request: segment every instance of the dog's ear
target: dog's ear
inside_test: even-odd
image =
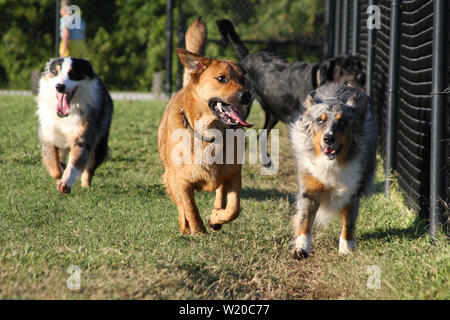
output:
[[[304,106],[306,110],[309,110],[310,108],[315,102],[316,95],[316,91],[314,90],[312,90],[307,96],[304,103]]]
[[[308,95],[305,100],[304,105],[305,110],[309,110],[312,105],[316,104],[323,103],[323,102],[320,98],[316,96],[316,91],[314,90],[312,90]]]
[[[346,105],[352,106],[356,115],[358,118],[359,122],[364,122],[368,106],[369,106],[370,102],[369,98],[363,93],[358,89],[354,89],[355,93],[348,98],[346,102]]]
[[[334,73],[336,64],[336,60],[334,59],[328,59],[321,64],[319,68],[318,85],[319,87],[327,82],[329,82],[333,81],[334,77]]]
[[[176,51],[181,61],[185,67],[191,73],[198,74],[202,72],[210,65],[212,60],[208,58],[202,56],[188,51],[184,49],[177,49]]]

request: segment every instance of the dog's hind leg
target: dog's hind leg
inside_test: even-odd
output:
[[[177,205],[179,213],[179,220],[181,232],[185,234],[188,233],[194,234],[195,233],[207,233],[195,202],[194,188],[190,185],[181,183],[173,176],[165,173],[165,180],[169,193]]]
[[[178,210],[178,217],[180,229],[183,234],[188,234],[190,233],[190,229],[189,224],[186,218],[184,210],[181,202],[181,198],[177,197],[173,190],[172,189],[171,185],[168,180],[168,172],[166,171],[163,176],[163,181],[166,188],[167,192],[177,206]]]
[[[294,246],[291,251],[291,255],[296,259],[300,260],[305,258],[309,256],[311,244],[311,235],[314,222],[317,211],[319,206],[319,202],[315,199],[308,195],[302,194],[304,195],[300,195],[297,201],[297,207],[298,213],[293,217],[294,239]]]
[[[51,176],[56,179],[60,179],[62,175],[62,171],[63,169],[60,163],[60,159],[58,153],[59,153],[59,149],[55,146],[46,142],[42,142],[42,154],[43,162]]]
[[[345,205],[341,211],[342,219],[343,224],[339,241],[339,254],[349,254],[354,248],[356,243],[355,236],[355,231],[356,223],[359,207],[359,198],[354,196],[349,204]]]
[[[226,208],[217,208],[217,207],[213,209],[209,219],[208,224],[212,229],[216,230],[220,229],[221,225],[230,222],[234,220],[239,216],[240,212],[240,202],[241,180],[241,170],[237,173],[225,183],[223,187],[226,192]],[[215,206],[217,199],[216,197]]]
[[[84,187],[90,187],[91,185],[92,178],[94,174],[95,170],[95,165],[96,161],[95,160],[96,154],[96,150],[92,150],[89,155],[88,161],[82,173],[81,178],[81,186]]]
[[[83,171],[81,178],[81,187],[90,187],[95,171],[98,167],[106,158],[108,150],[107,139],[109,138],[105,135],[99,142],[95,148],[90,152],[89,156],[88,161]]]

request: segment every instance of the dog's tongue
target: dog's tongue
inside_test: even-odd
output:
[[[68,95],[65,93],[58,93],[56,94],[57,100],[57,113],[65,116],[69,114],[70,110],[69,100],[68,99]]]
[[[242,116],[239,112],[239,111],[232,108],[231,108],[229,112],[227,112],[228,115],[240,124],[245,127],[251,127],[255,124],[250,124],[245,121]]]
[[[328,147],[325,147],[324,149],[324,153],[328,155],[329,154],[335,154],[336,152],[336,150],[332,148]]]

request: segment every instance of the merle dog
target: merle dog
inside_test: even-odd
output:
[[[247,71],[247,77],[251,83],[253,96],[257,98],[266,113],[264,128],[268,133],[280,120],[285,123],[291,123],[298,115],[303,113],[302,105],[308,93],[312,90],[326,83],[336,81],[356,86],[363,86],[365,79],[362,65],[358,56],[346,55],[340,56],[317,63],[310,63],[301,61],[290,63],[272,53],[263,51],[250,54],[236,33],[233,24],[228,20],[224,19],[216,21],[223,40],[224,45],[231,43],[239,58],[241,66]],[[244,116],[248,117],[252,101],[247,106]]]

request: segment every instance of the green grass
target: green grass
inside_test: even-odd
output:
[[[179,231],[176,208],[167,195],[161,183],[162,166],[157,153],[157,129],[165,104],[156,102],[116,102],[110,138],[110,158],[97,170],[92,189],[84,190],[77,183],[69,196],[59,194],[54,181],[41,164],[34,100],[29,97],[0,96],[0,298],[51,299],[329,299],[450,299],[450,261],[448,240],[442,237],[432,246],[427,235],[427,222],[419,220],[405,206],[396,185],[389,200],[381,192],[383,175],[380,163],[377,174],[377,193],[371,198],[362,200],[357,234],[358,240],[357,250],[351,256],[339,256],[337,250],[340,225],[337,220],[323,230],[314,230],[312,257],[300,262],[292,260],[287,253],[291,239],[290,218],[295,211],[293,205],[296,189],[296,172],[284,125],[280,125],[280,171],[275,176],[261,176],[257,165],[244,165],[243,172],[242,213],[236,221],[204,236],[182,236]],[[72,291],[66,288],[67,268],[72,264],[81,268],[81,291]],[[375,264],[381,269],[381,290],[367,289],[367,267]],[[205,221],[213,204],[213,194],[198,193],[196,202]],[[258,125],[263,124],[263,113],[255,107],[250,120]]]

